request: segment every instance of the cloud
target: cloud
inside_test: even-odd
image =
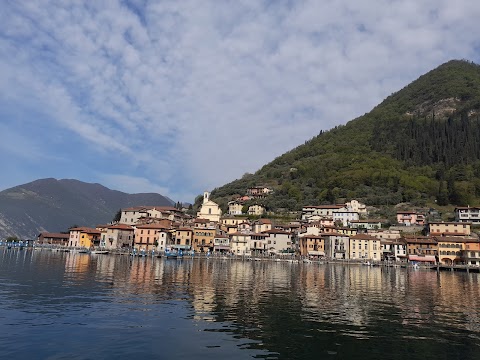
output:
[[[0,114],[1,124],[20,130],[26,127],[38,127],[37,135],[26,138],[34,147],[62,132],[62,154],[80,163],[90,157],[91,173],[78,173],[78,179],[89,181],[105,180],[107,187],[122,183],[122,189],[130,192],[162,190],[167,195],[176,194],[181,200],[192,201],[191,196],[254,171],[270,160],[324,130],[367,112],[384,98],[432,68],[452,58],[465,58],[479,62],[480,5],[476,0],[377,1],[373,4],[347,1],[201,1],[130,1],[100,2],[7,2],[0,11],[0,94],[3,105]],[[15,121],[5,115],[22,109],[22,121]]]

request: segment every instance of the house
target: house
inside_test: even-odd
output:
[[[438,252],[438,247],[437,242],[434,237],[426,236],[406,236],[402,238],[406,243],[407,247],[407,251],[408,261],[411,261],[436,264]]]
[[[241,215],[242,213],[243,205],[241,202],[235,201],[230,201],[228,204],[228,214],[231,215]]]
[[[400,230],[397,230],[383,229],[381,230],[367,230],[367,233],[372,236],[376,237],[382,240],[394,240],[398,239],[402,237]]]
[[[395,239],[385,239],[381,238],[381,243],[383,258],[383,260],[388,260],[392,261],[403,262],[407,260],[407,249],[406,242],[402,239],[399,238]]]
[[[170,246],[170,248],[178,250],[191,250],[192,246],[193,230],[192,228],[179,228],[175,230],[174,237]]]
[[[361,203],[357,200],[351,200],[351,201],[346,203],[345,205],[348,211],[351,211],[359,213],[361,215],[367,215],[367,211],[366,206],[365,204]]]
[[[266,238],[269,236],[266,234],[251,233],[249,243],[250,253],[254,255],[258,255],[267,254],[268,249]]]
[[[332,216],[334,223],[338,223],[339,222],[344,226],[349,226],[350,222],[353,221],[359,220],[359,213],[341,209],[333,211]]]
[[[248,209],[248,215],[251,215],[260,216],[264,214],[266,210],[265,207],[264,207],[260,205],[250,205]]]
[[[138,225],[135,230],[134,245],[135,248],[140,251],[153,251],[151,250],[165,251],[170,239],[170,234],[169,229],[160,224],[152,224]]]
[[[68,245],[69,240],[70,236],[67,232],[67,234],[63,233],[55,233],[43,232],[38,235],[37,239],[37,243],[42,245],[47,244],[53,245],[64,246]]]
[[[216,234],[213,241],[213,252],[220,253],[226,253],[230,251],[230,240],[229,236]]]
[[[369,230],[372,230],[381,229],[383,224],[387,222],[387,220],[383,219],[369,219],[365,220],[350,220],[349,225],[353,228]]]
[[[329,233],[324,233],[320,235],[324,238],[325,252],[325,256],[332,259],[349,259],[349,242],[350,238],[349,235],[338,233],[333,232]]]
[[[101,246],[103,245],[105,248],[110,249],[131,248],[133,246],[134,230],[133,226],[122,224],[114,224],[106,227],[101,233]]]
[[[344,211],[348,211],[344,205],[321,205],[319,206],[307,206],[303,207],[302,211],[302,215],[301,219],[304,220],[309,221],[310,218],[312,218],[312,221],[317,221],[320,220],[316,218],[312,216],[324,217],[333,217],[333,212],[342,210]]]
[[[438,259],[440,264],[449,265],[455,265],[463,263],[462,251],[466,250],[466,243],[476,241],[470,238],[466,238],[458,236],[436,236],[435,239],[437,241],[438,251]]]
[[[258,233],[260,233],[271,230],[272,228],[272,224],[271,220],[267,219],[259,219],[253,223],[253,232]]]
[[[461,257],[463,260],[464,264],[472,266],[480,266],[480,242],[477,240],[471,239],[471,241],[466,242],[465,245],[465,249],[461,251]]]
[[[227,225],[238,226],[239,224],[244,222],[247,221],[247,217],[245,216],[226,216],[221,218],[221,222],[223,225]]]
[[[429,232],[431,236],[470,236],[471,232],[471,223],[463,222],[429,222]]]
[[[380,239],[367,234],[357,234],[350,237],[350,244],[349,250],[351,259],[361,259],[377,261],[381,261],[381,252],[382,252]]]
[[[479,224],[480,222],[480,207],[473,207],[467,206],[469,207],[456,207],[454,211],[455,213],[455,221],[458,222],[465,222],[475,224]]]
[[[400,211],[398,212],[397,213],[397,222],[398,224],[402,224],[406,226],[417,225],[425,225],[425,215],[419,213],[415,211]]]
[[[317,258],[325,256],[325,241],[324,237],[320,236],[307,234],[299,238],[299,247],[300,255],[306,257],[313,257]]]
[[[263,197],[264,197],[270,194],[273,190],[263,186],[253,186],[255,187],[251,187],[246,190],[246,194],[256,198]]]
[[[205,253],[213,251],[214,243],[214,239],[216,235],[216,230],[213,226],[209,228],[195,228],[193,231],[193,250],[197,252],[205,252]]]
[[[124,224],[130,225],[134,225],[138,223],[140,219],[144,219],[143,221],[145,223],[150,221],[145,219],[167,219],[173,221],[181,221],[184,215],[181,210],[175,208],[170,206],[138,206],[122,209],[121,213],[121,217],[119,223]]]
[[[268,251],[272,253],[277,253],[292,252],[293,248],[292,241],[292,234],[289,232],[274,229],[263,232],[263,234],[267,236],[265,240],[266,240],[266,246]]]
[[[218,204],[209,199],[210,195],[210,193],[205,191],[203,199],[203,202],[200,209],[197,214],[197,218],[206,219],[216,222],[219,222],[222,214],[222,212]]]
[[[96,246],[100,246],[100,238],[101,232],[95,229],[86,227],[79,227],[75,228],[71,228],[69,232],[69,241],[67,246],[74,247],[79,247],[90,248]]]
[[[250,234],[241,233],[237,232],[238,233],[231,234],[230,237],[230,244],[231,252],[236,255],[251,255],[250,248]]]

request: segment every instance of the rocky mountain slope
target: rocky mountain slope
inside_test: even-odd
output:
[[[33,239],[42,231],[58,232],[64,231],[72,225],[93,226],[97,224],[110,222],[120,208],[138,205],[172,205],[172,201],[159,194],[151,193],[129,194],[109,189],[99,184],[92,184],[70,179],[57,180],[51,178],[38,180],[11,188],[0,192],[0,239],[10,236],[17,236],[24,239]]]

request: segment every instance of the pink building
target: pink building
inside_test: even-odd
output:
[[[401,211],[397,212],[397,223],[399,224],[403,224],[407,226],[416,225],[425,225],[425,215],[417,213],[418,212],[412,211]]]

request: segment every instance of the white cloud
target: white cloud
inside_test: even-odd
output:
[[[53,126],[68,130],[99,151],[98,173],[110,173],[109,164],[101,161],[102,156],[118,154],[118,162],[126,163],[122,188],[131,192],[157,188],[182,197],[201,192],[237,178],[247,171],[252,172],[270,160],[324,130],[345,122],[369,110],[384,98],[432,68],[452,58],[467,58],[478,62],[480,4],[476,0],[380,1],[369,4],[344,0],[332,1],[191,1],[130,1],[131,7],[123,6],[124,2],[18,2],[5,4],[0,11],[0,95],[4,103],[29,108],[46,115]]]

